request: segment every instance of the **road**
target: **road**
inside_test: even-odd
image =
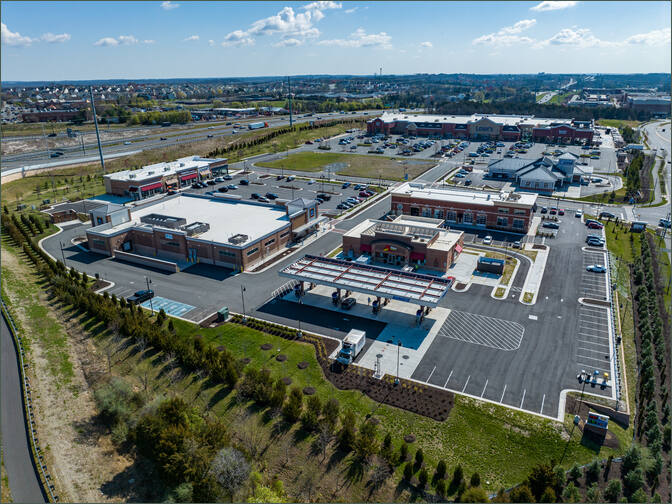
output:
[[[3,454],[3,459],[7,474],[12,495],[14,502],[47,502],[46,497],[43,493],[32,458],[23,405],[17,353],[11,333],[6,321],[2,316],[1,337],[1,374],[0,391],[1,409],[0,413]]]
[[[103,142],[103,155],[126,155],[143,151],[162,148],[205,140],[210,136],[214,138],[226,137],[247,132],[245,125],[235,134],[232,126],[219,122],[210,129],[207,123],[203,123],[197,128],[182,130],[178,132],[169,128],[162,129],[151,135],[140,135],[122,140],[112,140]],[[94,140],[82,146],[69,147],[2,156],[2,172],[12,169],[55,162],[61,165],[83,162],[89,162],[92,155],[97,157],[98,153],[94,135],[88,135]],[[331,119],[368,117],[377,111],[360,111],[356,114],[324,113],[305,118],[305,114],[294,117],[293,123],[302,123],[318,120],[318,116],[324,120]],[[289,124],[289,116],[278,116],[271,118],[255,118],[258,122],[263,121],[269,123],[269,127],[275,127]],[[49,153],[58,150],[65,154],[57,158],[51,158]],[[235,123],[240,121],[232,118],[229,122]]]
[[[671,157],[670,132],[670,121],[662,121],[658,122],[653,122],[645,124],[641,129],[645,131],[650,148],[656,151],[657,158],[664,160],[664,175],[662,183],[666,184],[666,193],[670,195],[670,161]],[[653,204],[660,202],[662,198],[661,189],[661,183],[658,173],[658,160],[654,167],[653,174],[655,194]]]

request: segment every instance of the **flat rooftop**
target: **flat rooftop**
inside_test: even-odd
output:
[[[158,176],[170,176],[182,171],[197,168],[204,168],[217,161],[223,161],[226,159],[214,159],[204,158],[195,155],[182,158],[169,162],[162,162],[148,165],[136,170],[127,170],[111,173],[104,176],[110,180],[129,181],[136,181],[140,183],[145,180],[156,178]]]
[[[479,206],[491,206],[504,203],[532,207],[536,202],[538,194],[529,193],[508,192],[492,193],[482,191],[468,190],[459,190],[447,187],[429,187],[424,184],[408,182],[403,184],[392,191],[392,195],[400,195],[426,199],[458,203],[472,204]]]
[[[112,235],[131,227],[150,230],[153,226],[139,222],[141,217],[153,214],[185,218],[187,225],[196,222],[203,222],[209,224],[210,229],[204,233],[192,236],[191,238],[235,246],[227,240],[234,235],[247,235],[247,240],[234,244],[240,247],[244,247],[255,241],[290,225],[289,221],[284,208],[275,206],[254,203],[245,201],[184,195],[180,195],[145,207],[132,212],[131,221],[108,229],[101,229],[100,233],[106,235]],[[155,225],[153,229],[164,229],[170,232],[176,232],[176,229],[164,228]]]
[[[507,115],[485,114],[459,115],[433,115],[421,114],[399,113],[387,113],[381,114],[380,119],[385,122],[416,122],[439,123],[464,124],[474,123],[484,118],[491,120],[497,124],[506,125],[531,124],[567,123],[571,122],[571,119],[560,119],[534,118],[534,116],[524,115]]]

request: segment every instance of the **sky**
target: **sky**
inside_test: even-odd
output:
[[[2,2],[1,64],[0,75],[2,81],[230,77],[320,74],[371,75],[381,70],[385,74],[444,73],[622,73],[671,72],[670,28],[671,2],[641,2],[541,1],[529,2],[374,2],[342,1],[290,2],[209,2],[166,0],[153,2]]]

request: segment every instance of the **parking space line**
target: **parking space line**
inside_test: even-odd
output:
[[[577,339],[577,343],[578,342],[585,344],[595,345],[604,346],[608,347],[608,345],[604,343],[594,342],[586,340]]]
[[[435,371],[436,369],[436,365],[435,365],[429,376],[426,381],[426,382],[430,383],[429,382],[431,378],[431,377]]]
[[[541,412],[543,412],[543,408],[545,400],[545,393],[542,398],[542,401],[540,410],[540,414],[544,414]]]
[[[448,378],[445,383],[444,386],[444,388],[446,388],[449,381],[452,376],[453,372],[452,368]]]
[[[608,369],[583,362],[579,361],[577,361],[578,366],[579,365],[582,365],[587,367],[590,369],[598,370],[600,371],[609,372],[610,374],[611,370],[609,369]]]
[[[583,359],[592,360],[600,362],[602,364],[606,364],[605,359],[600,359],[581,355],[580,358]]]
[[[488,379],[487,378],[482,392],[480,397],[482,398],[484,394],[488,383]]]
[[[504,396],[506,391],[507,385],[508,384],[505,384],[502,394],[501,398],[500,399],[500,404],[502,403],[503,399]]]
[[[468,384],[469,383],[470,375],[469,375],[467,380],[462,390],[463,394],[464,392],[465,391]]]
[[[523,407],[523,404],[526,392],[526,389],[525,389],[522,397],[520,405],[520,409],[524,408]]]

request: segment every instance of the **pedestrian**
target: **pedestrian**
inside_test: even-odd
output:
[[[370,305],[370,297],[367,297],[367,306]]]

